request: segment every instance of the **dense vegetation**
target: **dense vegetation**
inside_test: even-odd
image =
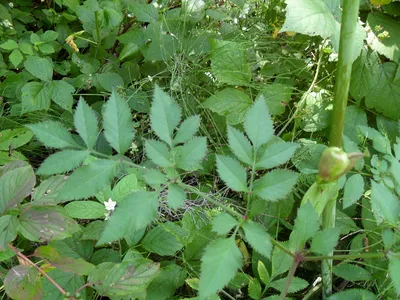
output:
[[[78,0],[0,1],[0,263],[1,292],[4,299],[263,299],[399,299],[400,291],[400,4],[399,0]]]

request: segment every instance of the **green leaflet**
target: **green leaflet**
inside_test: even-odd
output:
[[[161,140],[165,141],[168,145],[172,146],[172,140],[173,132],[175,128],[179,123],[181,119],[181,110],[179,106],[170,96],[160,89],[159,85],[155,85],[153,101],[150,114],[151,126],[154,131]]]
[[[301,278],[295,277],[293,277],[289,288],[288,291],[290,293],[295,293],[306,288],[309,285],[307,281]],[[271,282],[270,286],[279,291],[282,292],[285,286],[286,280],[286,278],[281,278],[283,279],[276,280]]]
[[[105,105],[103,113],[103,119],[104,133],[107,140],[110,144],[118,153],[122,155],[128,150],[131,145],[134,135],[133,125],[129,106],[121,96],[114,90],[110,98]]]
[[[58,200],[73,200],[86,198],[90,197],[103,190],[106,186],[110,184],[112,179],[114,178],[118,163],[117,161],[109,160],[97,160],[87,165],[85,165],[75,170],[64,185],[58,196]]]
[[[239,224],[237,220],[233,217],[230,215],[226,213],[221,213],[214,217],[212,221],[212,230],[218,234],[220,235],[224,235],[228,233],[231,229]]]
[[[163,226],[158,226],[150,230],[146,235],[141,243],[144,248],[150,252],[156,253],[160,255],[168,256],[175,255],[175,253],[183,248],[183,244],[175,237],[175,235],[165,229],[164,227],[166,224],[161,225]],[[172,223],[166,223],[175,226],[179,226]]]
[[[175,145],[180,143],[184,143],[190,140],[191,140],[198,130],[200,125],[200,116],[196,115],[188,118],[184,121],[181,124],[173,140],[173,144]]]
[[[216,156],[217,164],[217,169],[219,174],[221,178],[226,184],[230,188],[235,191],[242,192],[240,191],[246,192],[248,191],[247,184],[247,176],[246,171],[240,163],[230,157],[218,155]]]
[[[168,192],[167,196],[168,206],[173,209],[176,209],[184,205],[184,201],[187,199],[186,194],[184,190],[179,186],[175,184],[170,184],[168,187]]]
[[[107,223],[105,228],[97,244],[100,245],[117,240],[125,236],[124,234],[144,228],[156,218],[158,207],[158,193],[154,192],[138,191],[131,194],[119,203],[110,219]]]
[[[254,249],[259,253],[263,255],[268,258],[270,258],[272,250],[272,244],[270,240],[270,237],[265,228],[261,225],[252,221],[249,221],[242,224],[243,229],[247,240]]]
[[[155,140],[146,140],[145,143],[145,147],[147,156],[157,165],[161,167],[171,167],[175,164],[170,160],[169,155],[169,151],[167,146],[165,143]]]
[[[93,149],[96,143],[99,132],[98,131],[98,123],[97,118],[92,108],[81,98],[80,98],[76,109],[74,115],[74,124],[77,131],[89,149]]]
[[[191,171],[195,169],[198,169],[201,162],[204,158],[206,154],[207,150],[207,141],[205,137],[195,137],[183,145],[176,148],[176,154],[175,159],[177,167],[187,171]]]
[[[77,167],[85,161],[89,156],[90,152],[86,150],[72,150],[66,149],[51,155],[45,159],[36,173],[39,175],[48,175],[59,174],[67,172]]]
[[[228,131],[228,137],[229,145],[232,151],[240,160],[248,165],[252,165],[253,161],[253,151],[250,142],[244,134],[235,128],[231,126],[228,126],[227,133]]]
[[[290,193],[297,181],[298,175],[297,173],[287,170],[273,170],[255,181],[254,184],[254,188],[253,192],[258,196],[267,201],[277,201],[282,199],[286,197]]]
[[[262,169],[270,169],[278,166],[288,161],[293,155],[298,148],[298,144],[286,142],[277,142],[279,143],[274,143],[270,145],[269,144],[265,147],[261,147],[259,155],[257,157],[256,168],[257,170]]]
[[[383,222],[387,222],[393,226],[398,223],[399,219],[400,209],[400,204],[397,197],[382,183],[376,183],[375,181],[371,181],[372,188],[371,201],[372,210],[378,225]]]
[[[25,113],[40,110],[49,110],[51,103],[51,89],[48,84],[44,85],[40,82],[29,82],[24,85],[21,90],[22,92],[22,113]]]
[[[318,215],[321,216],[324,209],[328,202],[332,201],[336,201],[338,191],[337,182],[325,183],[321,183],[315,182],[307,191],[302,200],[301,205],[303,205],[309,201],[315,209]]]
[[[321,255],[328,255],[333,252],[334,249],[338,241],[340,233],[340,228],[328,228],[324,230],[317,232],[313,239],[312,240],[311,248],[310,250],[315,253],[317,253]]]
[[[341,263],[333,267],[333,273],[334,273],[338,276],[346,280],[353,281],[357,281],[361,280],[365,281],[373,279],[372,278],[371,274],[365,269],[359,266],[352,264],[345,263]]]
[[[242,255],[233,238],[227,239],[220,239],[213,242],[207,246],[202,257],[200,282],[200,286],[199,290],[200,296],[203,299],[214,294],[228,284],[230,280],[234,277],[237,271],[242,265]]]
[[[31,124],[25,126],[33,131],[38,140],[48,147],[56,148],[79,147],[75,141],[72,136],[64,126],[60,122],[54,121],[45,121],[41,123]]]
[[[274,133],[273,124],[267,107],[265,102],[264,97],[260,97],[248,111],[245,118],[244,125],[245,130],[247,135],[250,139],[253,144],[254,150],[258,152],[259,146],[260,147],[271,139]]]
[[[359,174],[355,174],[351,176],[350,176],[346,182],[344,189],[343,203],[343,207],[344,209],[352,205],[358,201],[363,194],[364,190],[364,182],[363,177]]]
[[[390,255],[389,256],[389,273],[393,283],[394,283],[395,289],[398,295],[400,292],[400,273],[399,275],[400,267],[400,259],[397,257]]]

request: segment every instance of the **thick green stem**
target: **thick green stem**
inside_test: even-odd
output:
[[[357,23],[360,0],[343,0],[343,11],[340,38],[339,53],[338,68],[336,74],[335,95],[331,125],[330,142],[330,147],[342,147],[342,138],[344,127],[345,115],[351,78],[352,66],[354,59]],[[332,294],[332,259],[322,261],[323,299],[327,299]],[[323,229],[331,228],[335,227],[336,201],[332,201],[324,208],[322,224]]]
[[[357,22],[359,7],[359,0],[344,0],[343,5],[343,12],[340,38],[339,55],[338,66],[336,74],[335,92],[330,137],[330,147],[342,147],[342,138],[344,126],[345,112],[346,109],[352,69],[352,64],[354,60]]]

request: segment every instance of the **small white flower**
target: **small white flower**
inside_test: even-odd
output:
[[[14,6],[13,2],[9,2],[10,9],[11,8],[15,7]]]
[[[109,197],[108,201],[104,201],[104,204],[107,211],[113,211],[115,210],[116,202],[114,201],[110,198]]]

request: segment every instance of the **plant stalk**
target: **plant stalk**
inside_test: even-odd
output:
[[[339,53],[338,68],[336,73],[335,96],[333,107],[330,136],[330,147],[341,147],[343,134],[345,117],[352,70],[352,66],[354,59],[354,53],[356,37],[356,31],[360,0],[343,0],[343,11],[340,38]],[[332,259],[327,259],[322,262],[322,276],[323,282],[322,293],[323,299],[327,299],[332,293]],[[335,227],[336,201],[331,201],[324,209],[322,217],[322,228],[325,229]],[[329,256],[333,256],[332,252]]]

